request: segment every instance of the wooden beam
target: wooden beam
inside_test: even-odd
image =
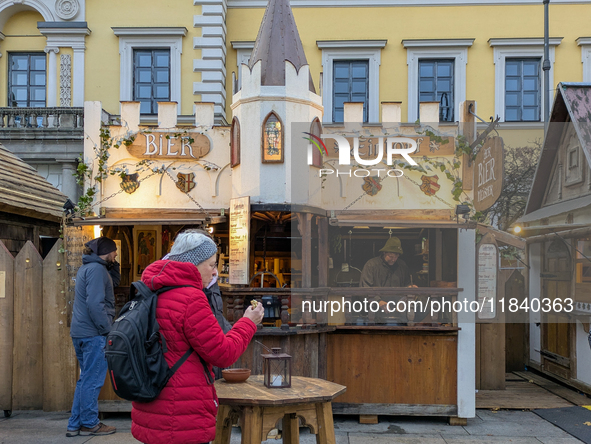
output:
[[[312,284],[312,247],[311,243],[312,237],[312,214],[302,214],[298,214],[298,219],[300,223],[300,230],[302,237],[302,288],[311,288]]]
[[[328,286],[329,270],[329,263],[328,265],[329,257],[328,218],[324,217],[320,218],[317,218],[318,222],[318,233],[319,237],[318,244],[319,273],[318,282],[318,287],[324,287]]]
[[[515,236],[509,233],[498,230],[494,228],[479,224],[477,228],[482,234],[491,234],[495,239],[498,242],[512,246],[513,246],[519,249],[524,250],[526,245],[526,240],[517,236]]]
[[[333,403],[333,414],[342,414],[388,415],[421,416],[437,416],[444,417],[457,415],[457,405],[430,405],[408,404],[390,404],[368,403],[351,404],[347,403]]]

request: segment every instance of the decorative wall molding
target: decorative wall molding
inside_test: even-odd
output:
[[[56,15],[60,18],[64,20],[70,20],[74,18],[78,15],[80,9],[80,5],[78,0],[56,0],[55,7]]]
[[[62,54],[60,57],[60,99],[59,106],[64,107],[71,107],[71,58],[70,54]]]
[[[217,122],[226,122],[226,112],[225,108],[226,100],[226,17],[227,11],[226,0],[194,0],[194,5],[201,5],[201,15],[194,15],[194,27],[201,28],[202,36],[193,38],[193,48],[201,50],[202,59],[194,59],[194,72],[201,72],[201,82],[193,82],[193,93],[201,96],[201,102],[214,102],[214,111]]]
[[[495,6],[528,5],[539,5],[541,0],[291,0],[291,7],[421,7],[436,6],[440,7],[457,6],[477,6],[488,5]],[[267,0],[228,0],[228,8],[263,8],[267,5]],[[587,0],[552,0],[552,4],[590,4],[591,2]]]

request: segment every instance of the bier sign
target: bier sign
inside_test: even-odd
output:
[[[205,134],[195,132],[185,133],[155,132],[138,134],[132,144],[126,147],[130,155],[140,159],[163,160],[186,160],[184,161],[198,160],[210,152],[211,144],[209,139]]]
[[[483,211],[491,207],[501,195],[504,177],[503,141],[501,137],[494,137],[487,140],[484,145],[480,148],[475,161],[474,172],[475,177],[474,204],[475,211]]]

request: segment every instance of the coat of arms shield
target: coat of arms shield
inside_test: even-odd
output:
[[[120,185],[121,189],[125,191],[126,193],[131,194],[135,192],[139,188],[140,184],[138,181],[139,176],[137,172],[133,174],[127,174],[123,175]]]
[[[177,176],[178,180],[176,183],[177,188],[184,193],[188,193],[194,188],[196,184],[194,180],[196,174],[192,173],[178,173]]]

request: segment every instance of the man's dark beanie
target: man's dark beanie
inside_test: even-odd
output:
[[[116,243],[112,240],[106,237],[100,237],[89,241],[84,245],[93,251],[92,252],[99,256],[108,254],[112,252],[117,250]]]

